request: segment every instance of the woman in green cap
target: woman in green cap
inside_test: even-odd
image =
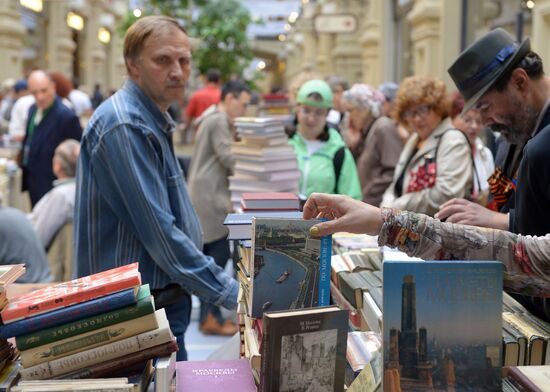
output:
[[[328,84],[321,80],[310,80],[302,85],[298,92],[296,100],[297,104],[297,126],[296,133],[290,138],[289,143],[293,146],[296,153],[301,174],[300,185],[300,196],[306,198],[313,192],[318,192],[349,195],[355,199],[361,199],[361,190],[354,159],[338,132],[327,125],[326,117],[332,104],[332,92]]]

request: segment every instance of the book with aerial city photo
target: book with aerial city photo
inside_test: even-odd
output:
[[[501,262],[481,261],[437,261],[415,262],[386,261],[384,265],[383,292],[384,391],[501,391],[502,299],[503,267]]]
[[[253,255],[254,265],[251,277],[251,302],[250,311],[253,318],[260,318],[264,311],[286,310],[329,305],[330,301],[330,270],[331,240],[330,236],[320,238],[312,237],[308,230],[320,220],[254,218],[253,225]]]

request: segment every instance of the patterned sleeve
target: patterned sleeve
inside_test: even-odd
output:
[[[498,260],[504,264],[504,288],[508,291],[532,296],[545,297],[550,297],[550,234],[543,237],[535,237],[518,235],[510,232],[442,222],[424,215],[411,212],[402,212],[396,209],[382,208],[382,214],[384,223],[379,236],[379,245],[395,247],[411,256],[420,257],[424,259],[447,260]]]

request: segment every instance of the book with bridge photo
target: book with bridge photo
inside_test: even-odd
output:
[[[253,225],[253,256],[254,264],[251,276],[251,297],[250,316],[254,318],[260,318],[265,311],[287,310],[329,305],[330,301],[330,274],[331,240],[330,236],[319,238],[311,237],[308,229],[320,221],[316,220],[255,218]]]

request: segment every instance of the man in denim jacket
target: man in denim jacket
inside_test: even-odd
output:
[[[175,126],[167,111],[170,104],[183,94],[185,83],[189,77],[191,56],[188,36],[173,18],[161,16],[152,16],[140,19],[127,31],[124,43],[124,56],[129,78],[122,88],[95,111],[83,136],[77,176],[77,195],[75,215],[75,251],[77,275],[84,276],[138,261],[143,282],[151,285],[157,308],[165,307],[170,326],[179,346],[177,360],[185,360],[187,356],[184,344],[184,335],[189,322],[191,306],[190,294],[194,294],[207,301],[231,309],[236,308],[238,284],[202,252],[202,238],[201,227],[190,201],[182,172],[173,151],[172,136]]]

